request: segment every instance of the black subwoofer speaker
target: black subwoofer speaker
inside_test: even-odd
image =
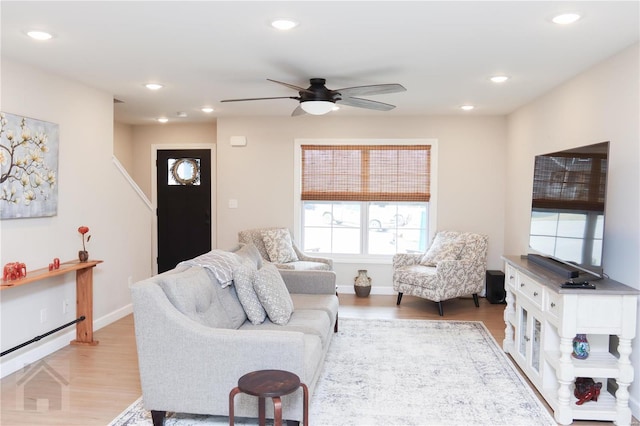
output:
[[[501,304],[506,303],[506,292],[504,286],[505,276],[503,272],[498,270],[486,270],[486,296],[488,301],[492,304]]]

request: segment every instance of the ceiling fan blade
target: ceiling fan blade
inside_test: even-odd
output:
[[[376,101],[353,97],[346,97],[336,101],[337,104],[369,109],[383,111],[388,111],[394,109],[395,105],[385,103]]]
[[[253,98],[233,99],[229,99],[219,101],[221,102],[230,102],[249,101],[261,100],[282,99],[293,99],[298,100],[301,98],[297,97],[290,97],[284,96],[286,97],[271,97]]]
[[[345,88],[334,90],[344,96],[362,96],[382,94],[402,92],[407,90],[400,84],[379,84],[377,85],[372,85],[358,86]]]
[[[266,79],[269,81],[279,84],[283,85],[299,92],[305,92],[310,94],[314,93],[306,88],[305,88],[286,83],[271,79]]]
[[[295,109],[294,110],[291,115],[292,117],[295,116],[305,115],[306,113],[302,108],[300,105]]]

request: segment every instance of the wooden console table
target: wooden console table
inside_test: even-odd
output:
[[[75,260],[61,263],[59,269],[50,270],[46,268],[37,269],[32,271],[27,271],[27,276],[17,280],[4,280],[0,281],[0,290],[4,290],[28,284],[61,275],[74,271],[76,272],[76,317],[84,316],[85,319],[76,323],[76,339],[70,342],[71,344],[82,345],[96,345],[100,342],[93,340],[93,268],[98,264],[104,262],[101,260],[90,260],[86,262],[82,262]]]

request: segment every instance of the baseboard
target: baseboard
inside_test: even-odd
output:
[[[56,351],[65,347],[76,338],[76,333],[75,328],[68,328],[64,333],[53,337],[47,338],[47,341],[31,349],[23,348],[22,353],[7,361],[0,363],[0,379],[22,369],[26,366],[32,364]],[[94,332],[132,313],[132,304],[128,304],[98,319],[94,319],[93,326]]]
[[[372,286],[370,295],[394,295],[398,293],[393,290],[393,287],[389,286]],[[355,294],[355,289],[354,291],[353,285],[338,285],[337,288],[338,294]]]

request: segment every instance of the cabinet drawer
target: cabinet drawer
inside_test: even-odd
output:
[[[537,307],[541,308],[542,306],[543,289],[541,284],[538,283],[524,274],[518,274],[517,276],[518,280],[517,289],[519,292],[525,296],[534,303]]]
[[[551,291],[547,290],[546,293],[546,299],[544,308],[548,313],[549,316],[558,320],[561,316],[562,310],[562,296]]]
[[[506,278],[506,284],[510,286],[511,288],[515,289],[516,287],[517,277],[517,273],[515,268],[509,264],[506,264],[505,272]]]

